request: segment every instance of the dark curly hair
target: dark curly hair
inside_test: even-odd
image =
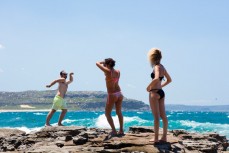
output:
[[[106,65],[112,68],[115,66],[115,62],[112,58],[109,58],[105,59],[105,63],[104,61],[105,65]]]

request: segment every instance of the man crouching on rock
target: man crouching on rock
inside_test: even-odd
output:
[[[73,77],[74,73],[70,73],[69,75],[70,77],[68,81],[66,81],[67,77],[67,73],[65,71],[61,71],[60,74],[60,78],[50,83],[52,84],[45,86],[48,88],[49,88],[55,84],[59,82],[58,91],[55,97],[54,96],[53,104],[52,108],[48,114],[46,119],[46,123],[45,126],[51,126],[50,124],[50,120],[55,112],[57,111],[55,110],[61,109],[62,111],[59,117],[58,124],[58,126],[63,126],[63,124],[61,123],[64,118],[66,113],[67,113],[67,108],[66,103],[63,99],[67,91],[68,86],[72,81],[73,83]]]

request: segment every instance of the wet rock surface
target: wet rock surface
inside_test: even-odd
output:
[[[158,143],[160,144],[155,145],[151,142],[148,141],[154,137],[154,132],[152,127],[139,126],[129,128],[129,132],[125,133],[125,135],[112,137],[109,134],[110,130],[105,129],[89,128],[73,126],[68,127],[46,127],[36,132],[32,132],[28,134],[22,131],[13,129],[0,129],[0,152],[14,152],[45,153],[53,153],[57,152],[70,153],[76,153],[80,152],[85,153],[95,152],[100,153],[150,153],[164,152],[189,153],[197,153],[201,152],[208,153],[229,152],[229,151],[226,151],[229,145],[227,140],[225,136],[222,136],[216,133],[208,133],[202,134],[196,133],[192,133],[182,130],[173,130],[168,132],[168,142]]]

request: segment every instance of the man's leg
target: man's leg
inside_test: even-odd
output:
[[[58,124],[58,126],[63,126],[63,124],[61,123],[65,116],[67,112],[67,109],[62,109],[62,111],[59,117]]]
[[[50,122],[50,118],[51,119],[53,115],[56,111],[55,109],[51,109],[46,118],[46,122],[45,126],[51,126],[49,122]]]

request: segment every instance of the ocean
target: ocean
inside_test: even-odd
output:
[[[169,122],[169,130],[176,129],[184,129],[191,132],[198,132],[202,133],[209,132],[216,132],[222,135],[226,135],[229,140],[229,112],[196,112],[174,111],[166,112]],[[48,112],[0,112],[0,128],[14,128],[22,130],[27,132],[27,133],[41,129],[45,125],[46,116]],[[79,126],[91,127],[104,128],[109,128],[109,124],[107,123],[105,115],[103,111],[93,112],[94,111],[87,112],[89,111],[69,111],[66,116],[62,123],[67,126],[72,126],[70,125]],[[127,111],[123,112],[124,120],[124,125],[125,131],[128,131],[128,127],[133,126],[153,126],[153,117],[151,112]],[[51,120],[51,124],[55,126],[57,122],[60,112],[56,112]],[[117,115],[113,111],[112,114],[116,128],[119,126],[118,119]],[[162,121],[161,124],[162,127]]]

